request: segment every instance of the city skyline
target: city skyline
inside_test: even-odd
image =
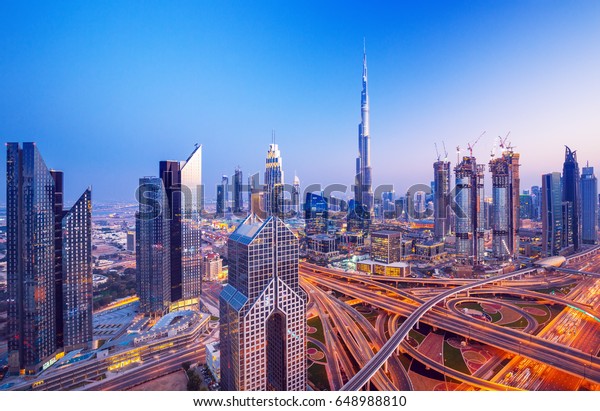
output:
[[[4,74],[0,82],[6,92],[0,104],[0,131],[6,141],[37,141],[51,164],[60,162],[69,178],[66,200],[75,200],[79,191],[91,183],[99,201],[116,200],[133,202],[138,176],[155,174],[153,165],[162,158],[176,158],[196,143],[203,144],[207,159],[204,165],[208,201],[213,200],[220,174],[230,174],[237,164],[249,175],[261,170],[262,146],[268,143],[274,127],[289,170],[296,170],[305,188],[309,184],[352,184],[355,172],[346,159],[356,157],[356,123],[361,117],[356,101],[360,88],[362,42],[365,37],[369,53],[372,130],[375,137],[371,162],[377,166],[373,184],[392,183],[399,194],[415,183],[429,183],[430,171],[416,165],[436,159],[433,143],[445,140],[451,162],[455,163],[455,146],[467,147],[483,129],[488,131],[473,154],[483,162],[488,157],[496,135],[511,131],[512,141],[522,156],[521,187],[540,185],[540,174],[561,170],[561,147],[566,143],[579,153],[579,162],[593,165],[600,152],[593,144],[599,124],[597,118],[599,83],[594,74],[600,66],[597,39],[598,4],[540,6],[534,3],[504,3],[495,7],[430,7],[405,3],[387,8],[360,7],[367,23],[358,26],[359,11],[331,6],[314,15],[309,4],[304,7],[272,8],[259,4],[247,11],[241,6],[225,12],[185,5],[163,11],[165,16],[128,5],[117,7],[110,19],[101,8],[24,11],[17,4],[8,10],[1,41],[7,51],[0,61]],[[269,23],[249,38],[244,38],[251,17],[263,14]],[[209,21],[212,16],[232,20],[227,33]],[[57,15],[52,30],[39,20],[49,12]],[[324,179],[314,163],[326,165],[330,171]],[[527,23],[533,15],[537,23],[534,30]],[[95,51],[82,52],[90,44],[98,45]],[[168,16],[184,24],[171,26]],[[5,202],[5,187],[1,187],[0,202]],[[313,29],[307,35],[304,29],[311,22]],[[313,160],[310,165],[303,161],[309,154]],[[68,161],[62,160],[67,146]],[[396,24],[374,24],[395,20]],[[131,159],[130,151],[141,154]],[[131,27],[123,22],[131,18]]]

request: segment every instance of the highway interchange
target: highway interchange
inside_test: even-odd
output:
[[[321,318],[324,330],[328,377],[331,389],[351,390],[366,389],[389,389],[390,382],[398,389],[410,389],[412,384],[405,371],[398,369],[398,354],[403,353],[427,367],[460,382],[460,389],[506,390],[533,389],[598,389],[600,382],[600,363],[597,356],[600,343],[600,280],[596,274],[600,272],[600,255],[595,251],[589,255],[566,262],[569,271],[530,267],[480,280],[460,279],[406,278],[370,276],[304,263],[300,265],[301,284],[307,290],[310,302]],[[419,323],[424,323],[436,330],[441,330],[467,341],[476,341],[502,352],[475,372],[468,374],[440,364],[439,358],[429,358],[407,342],[407,336],[412,329],[418,329]],[[465,302],[478,303],[495,302],[497,307],[517,313],[523,322],[523,327],[509,327],[472,317],[456,307]],[[535,304],[551,306],[560,312],[540,325],[528,309],[518,306],[519,302],[525,306]],[[341,301],[339,297],[350,299],[377,309],[380,314],[374,325],[351,306]],[[548,293],[548,289],[556,289],[568,286],[568,295]],[[593,275],[581,275],[582,271],[589,271]]]

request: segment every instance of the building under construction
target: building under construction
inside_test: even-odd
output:
[[[485,166],[476,162],[476,158],[471,155],[463,157],[461,162],[455,167],[456,185],[456,205],[455,209],[456,219],[455,235],[456,239],[456,253],[459,260],[474,265],[482,264],[484,255],[484,230],[485,226],[484,215],[484,176]]]
[[[493,257],[504,262],[517,256],[519,248],[517,232],[520,224],[520,199],[519,154],[514,152],[509,145],[499,158],[491,158],[489,165],[489,170],[492,174],[492,197],[493,201],[492,218],[492,249]],[[504,148],[503,141],[500,146]]]
[[[433,165],[434,171],[434,230],[434,235],[437,240],[443,240],[450,234],[451,230],[449,214],[450,194],[450,162],[445,158],[442,161],[439,152],[437,160]],[[444,145],[445,156],[447,156],[447,153]]]

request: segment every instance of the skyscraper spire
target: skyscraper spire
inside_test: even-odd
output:
[[[351,214],[350,219],[361,222],[355,227],[362,230],[367,230],[374,212],[374,196],[372,190],[372,181],[370,155],[370,138],[369,115],[368,83],[367,66],[366,47],[364,47],[363,54],[363,70],[362,81],[361,104],[361,122],[358,128],[359,134],[358,143],[359,153],[356,163],[355,196],[354,210],[351,210]]]

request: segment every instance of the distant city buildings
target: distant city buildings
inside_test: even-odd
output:
[[[272,217],[262,220],[252,214],[245,219],[231,235],[228,241],[229,281],[220,295],[220,318],[221,386],[223,390],[233,391],[250,390],[306,390],[306,295],[299,285],[298,270],[299,253],[298,240],[280,218]]]
[[[91,189],[87,189],[69,210],[63,210],[63,172],[49,170],[34,143],[7,143],[7,274],[8,310],[8,363],[10,372],[30,374],[38,371],[56,360],[64,351],[89,346],[92,340],[91,204]]]

